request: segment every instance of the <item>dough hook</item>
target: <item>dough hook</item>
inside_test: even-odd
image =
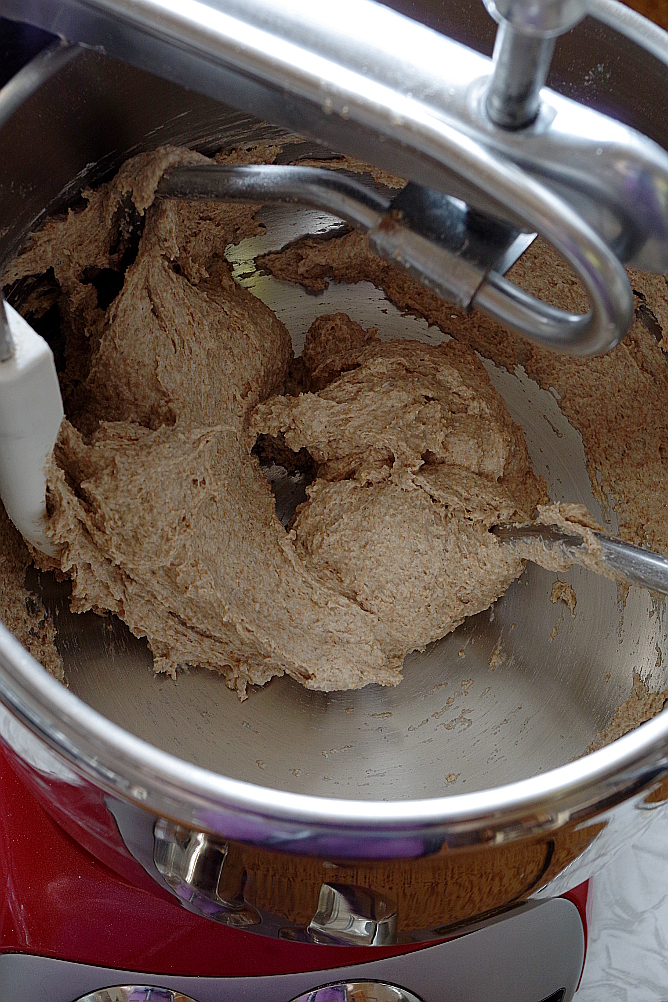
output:
[[[385,196],[338,171],[310,167],[271,165],[240,166],[188,164],[172,168],[160,181],[156,194],[162,198],[269,203],[273,202],[296,203],[322,209],[369,233],[370,247],[383,258],[404,269],[443,298],[466,310],[481,299],[489,298],[489,289],[500,284],[505,273],[537,236],[521,232],[511,224],[476,211],[459,200],[411,182],[392,198]],[[526,296],[541,322],[548,322],[555,311],[540,300]],[[493,301],[488,311],[496,315]]]

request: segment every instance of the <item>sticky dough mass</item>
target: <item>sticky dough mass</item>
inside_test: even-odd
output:
[[[247,685],[287,673],[310,688],[329,690],[399,682],[403,657],[452,631],[464,618],[488,607],[522,571],[523,561],[513,547],[504,547],[487,531],[494,523],[528,520],[547,495],[531,470],[524,438],[471,348],[455,341],[436,347],[410,341],[382,341],[342,314],[321,318],[310,327],[300,366],[300,393],[291,378],[292,348],[288,331],[269,309],[234,282],[223,254],[226,244],[257,232],[256,207],[153,200],[157,181],[172,163],[205,159],[191,152],[165,149],[130,160],[112,182],[88,194],[85,209],[48,222],[4,278],[7,282],[53,270],[61,315],[85,365],[68,364],[62,383],[67,413],[48,473],[48,536],[62,548],[61,569],[73,580],[72,608],[114,612],[151,645],[156,670],[174,674],[179,664],[200,665],[219,671],[243,697]],[[306,449],[316,474],[287,531],[277,517],[274,497],[253,448],[258,442],[297,454]],[[142,233],[118,294],[104,310],[99,276],[119,271],[137,232]],[[247,158],[271,160],[271,149],[254,149]]]

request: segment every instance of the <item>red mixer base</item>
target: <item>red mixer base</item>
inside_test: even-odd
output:
[[[154,891],[134,886],[94,858],[52,820],[23,783],[0,745],[0,998],[23,1002],[72,1002],[94,988],[129,982],[176,988],[203,1002],[224,1002],[230,990],[253,989],[248,998],[277,1002],[352,973],[375,980],[395,979],[430,1002],[430,983],[440,999],[444,978],[454,990],[460,984],[470,1002],[486,999],[541,1002],[546,999],[568,1002],[581,975],[586,939],[586,883],[565,899],[553,899],[515,910],[473,932],[435,946],[360,948],[317,946],[270,939],[220,925],[187,912],[157,885]],[[471,971],[476,972],[482,988],[464,984]],[[555,964],[561,941],[563,957]]]
[[[22,951],[86,963],[153,972],[234,977],[285,973],[329,968],[368,961],[368,949],[320,946],[276,941],[220,925],[186,911],[156,884],[155,893],[133,886],[90,855],[51,819],[16,774],[0,744],[0,878],[4,892],[0,907],[0,952]],[[416,947],[373,949],[375,959]]]

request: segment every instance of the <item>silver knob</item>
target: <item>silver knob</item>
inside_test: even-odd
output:
[[[330,984],[308,992],[291,1001],[293,1002],[422,1002],[419,998],[407,989],[381,982],[359,982],[351,982]]]
[[[397,912],[396,905],[371,890],[339,884],[323,884],[320,890],[317,910],[308,927],[309,937],[317,942],[367,946],[391,945],[397,942]]]

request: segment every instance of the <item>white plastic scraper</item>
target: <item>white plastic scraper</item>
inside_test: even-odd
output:
[[[12,307],[5,303],[0,295],[0,496],[10,518],[26,539],[42,552],[52,555],[56,552],[44,533],[46,518],[46,464],[52,452],[64,413],[58,380],[52,352],[48,345]]]

